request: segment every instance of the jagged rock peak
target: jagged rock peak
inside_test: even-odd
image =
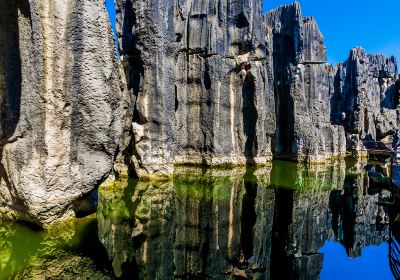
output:
[[[302,13],[300,3],[296,1],[295,0],[292,4],[282,5],[278,7],[267,12],[266,15],[272,15],[267,17],[270,19],[274,19],[272,18],[278,19],[282,18],[283,14],[284,15],[289,18],[291,18],[297,16],[301,16]],[[280,21],[278,20],[275,21],[271,20],[270,23],[272,24],[276,23],[278,26]]]
[[[382,54],[377,55],[367,54],[363,48],[359,47],[355,47],[350,52],[349,57],[344,64],[338,64],[338,69],[335,81],[335,93],[332,100],[332,105],[333,111],[338,113],[333,118],[340,124],[345,125],[347,136],[347,146],[348,150],[355,150],[360,155],[366,155],[366,149],[376,141],[391,141],[385,137],[399,127],[399,115],[398,111],[399,99],[399,86],[397,68],[397,63],[394,57],[387,58]],[[339,114],[343,114],[341,118]]]
[[[324,43],[324,39],[323,35],[319,29],[318,25],[314,17],[305,17],[303,20],[303,63],[323,63],[327,61],[326,54],[326,48]]]
[[[355,62],[361,65],[364,64],[368,65],[368,69],[369,73],[368,74],[375,77],[386,78],[394,78],[398,75],[398,70],[397,59],[393,56],[387,57],[382,54],[367,54],[364,48],[360,47],[354,47],[350,52],[348,60],[349,61]]]
[[[282,52],[282,55],[287,55],[292,64],[316,64],[326,62],[326,48],[324,44],[324,38],[314,17],[303,17],[299,2],[295,2],[289,5],[285,5],[266,13],[264,17],[265,24],[271,28],[274,34],[274,44],[276,44],[275,50]]]
[[[301,10],[300,5],[297,1],[293,3],[288,5],[284,5],[272,10],[267,12],[264,16],[264,19],[267,25],[270,26],[275,33],[289,33],[293,32],[293,26],[291,26],[291,23],[295,23],[301,16]]]

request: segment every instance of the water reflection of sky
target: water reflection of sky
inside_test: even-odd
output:
[[[332,241],[328,241],[320,251],[320,252],[324,254],[323,268],[321,274],[320,273],[321,280],[334,279],[338,279],[342,280],[349,279],[380,279],[378,280],[394,279],[390,270],[388,256],[388,243],[383,243],[378,246],[370,246],[363,248],[361,257],[359,258],[352,259],[347,256],[345,249],[340,243],[336,243]]]

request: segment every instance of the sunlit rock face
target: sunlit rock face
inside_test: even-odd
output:
[[[367,54],[365,50],[359,47],[357,47],[351,50],[349,57],[346,62],[338,66],[338,71],[335,78],[335,93],[332,104],[335,122],[345,126],[348,137],[348,149],[361,151],[370,146],[370,141],[381,140],[386,137],[388,133],[399,127],[399,85],[397,67],[397,60],[393,57],[387,58],[382,55],[377,55]]]
[[[1,113],[0,130],[1,167],[0,200],[0,211],[8,216],[15,216],[44,226],[58,219],[73,216],[72,202],[94,189],[110,172],[120,141],[123,129],[121,121],[126,105],[123,93],[123,70],[118,63],[113,35],[104,1],[71,0],[65,1],[31,0],[5,0],[0,3],[0,106]]]
[[[117,26],[121,56],[129,82],[129,88],[135,97],[133,124],[132,162],[139,177],[151,174],[172,174],[173,163],[189,163],[215,165],[229,164],[264,163],[272,158],[271,142],[275,129],[275,112],[273,91],[272,56],[271,33],[265,31],[261,12],[262,8],[261,1],[201,1],[155,1],[117,0]]]
[[[335,70],[332,66],[324,64],[326,60],[326,49],[323,41],[323,37],[314,18],[302,16],[299,4],[296,2],[290,5],[282,6],[265,14],[264,19],[267,30],[272,30],[273,38],[273,53],[274,75],[277,128],[275,138],[275,152],[277,157],[296,159],[297,161],[320,162],[332,157],[340,157],[344,155],[346,150],[344,129],[340,126],[333,125],[331,121],[331,111],[330,100],[334,90],[333,86]]]

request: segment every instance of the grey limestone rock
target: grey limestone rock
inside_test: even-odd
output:
[[[128,80],[129,88],[135,100],[133,121],[132,162],[139,177],[151,174],[172,174],[173,164],[200,164],[215,165],[257,163],[265,163],[272,158],[272,140],[275,129],[275,112],[273,91],[272,56],[271,33],[267,32],[263,26],[261,1],[245,1],[235,2],[223,0],[219,1],[153,1],[119,0],[117,4],[118,35],[121,54]]]
[[[115,44],[104,1],[76,0],[3,0],[0,7],[0,212],[44,226],[56,220],[74,215],[74,202],[91,192],[113,172],[141,177],[173,174],[174,165],[188,164],[221,165],[266,164],[273,156],[309,162],[318,162],[345,155],[346,148],[361,151],[368,147],[370,141],[383,140],[399,126],[399,95],[400,87],[396,60],[379,55],[368,55],[362,48],[354,48],[346,62],[335,67],[326,64],[326,49],[323,36],[314,18],[302,16],[298,2],[278,8],[262,15],[262,0],[227,1],[183,0],[116,0],[118,37],[121,61],[117,58]]]
[[[0,2],[0,108],[1,112],[0,127],[1,176],[0,189],[0,209],[4,215],[18,217],[44,226],[56,220],[68,217],[73,215],[72,205],[75,200],[91,191],[110,174],[121,140],[121,135],[124,129],[122,119],[126,112],[129,100],[124,89],[124,73],[118,62],[113,34],[104,1],[74,0],[63,1],[33,0],[5,0]]]
[[[267,162],[272,156],[306,162],[323,162],[334,157],[343,157],[348,149],[365,150],[369,141],[381,140],[398,126],[397,110],[399,87],[396,62],[394,58],[387,59],[381,55],[367,55],[361,48],[354,48],[347,62],[336,67],[326,64],[326,49],[323,36],[314,18],[302,16],[299,2],[283,6],[261,15],[261,1],[245,1],[232,3],[228,1],[165,1],[161,2],[126,0],[116,0],[119,44],[130,91],[134,100],[132,127],[132,138],[130,149],[126,152],[138,177],[172,174],[174,164],[203,164],[207,165],[258,164]]]
[[[314,18],[302,16],[299,4],[296,2],[290,5],[282,6],[265,14],[264,19],[267,28],[272,29],[273,37],[273,56],[277,131],[275,135],[275,155],[278,157],[294,159],[298,161],[317,162],[324,161],[329,158],[345,156],[346,148],[345,135],[343,127],[336,125],[332,125],[330,100],[334,92],[334,82],[335,68],[326,64],[326,48],[323,41],[323,37]]]
[[[371,141],[377,141],[382,140],[394,129],[399,128],[399,112],[398,108],[399,100],[399,85],[397,69],[397,60],[393,57],[387,58],[382,55],[375,55],[367,54],[365,50],[359,47],[351,49],[349,57],[345,63],[338,65],[337,73],[335,79],[335,95],[332,102],[333,116],[335,122],[344,126],[346,130],[349,150],[365,150]]]

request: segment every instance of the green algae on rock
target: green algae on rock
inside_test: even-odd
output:
[[[25,225],[9,221],[4,221],[0,222],[0,280],[11,279],[47,279],[51,280],[68,279],[114,279],[114,275],[107,261],[107,256],[105,250],[98,241],[97,232],[96,218],[94,216],[84,219],[74,219],[54,224],[45,231],[37,230]]]

